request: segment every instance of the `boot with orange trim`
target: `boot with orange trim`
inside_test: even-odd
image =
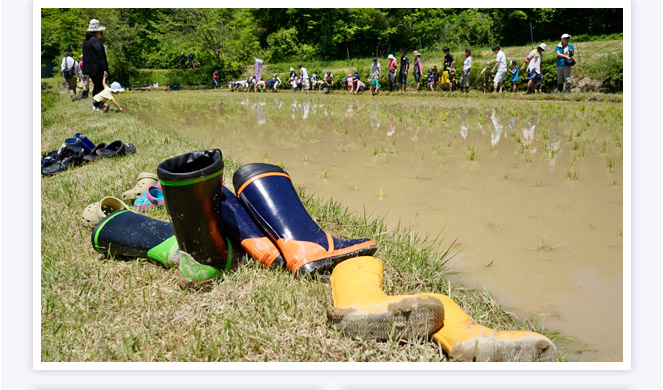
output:
[[[225,198],[223,202],[221,211],[223,232],[228,235],[233,243],[238,243],[245,252],[252,258],[260,263],[263,267],[272,269],[285,267],[285,263],[278,249],[275,245],[256,224],[234,193],[224,186],[223,191]]]
[[[297,275],[305,275],[313,272],[322,273],[329,270],[342,261],[351,257],[373,254],[377,248],[375,241],[368,239],[342,239],[333,237],[318,226],[305,209],[287,173],[277,165],[255,163],[243,166],[234,173],[233,182],[237,196],[257,223],[274,242],[282,254],[288,270]]]
[[[382,291],[383,269],[382,263],[377,257],[361,256],[341,262],[333,270],[330,279],[332,289],[333,307],[328,308],[327,313],[328,320],[333,327],[340,330],[347,336],[379,340],[412,338],[417,337],[428,337],[444,325],[446,313],[443,306],[439,300],[422,294],[412,295],[389,296]]]
[[[546,362],[557,361],[557,350],[553,342],[546,337],[535,332],[525,331],[496,331],[478,324],[449,297],[441,294],[424,294],[428,296],[437,299],[443,304],[445,312],[445,325],[433,335],[433,339],[440,343],[449,357],[457,361],[502,362]]]

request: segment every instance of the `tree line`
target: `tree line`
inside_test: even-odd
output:
[[[271,63],[287,61],[328,60],[374,56],[383,57],[402,48],[409,50],[439,50],[443,47],[460,48],[498,44],[502,46],[519,45],[546,40],[557,40],[563,31],[575,35],[605,35],[623,32],[623,9],[576,9],[554,8],[516,9],[477,8],[467,9],[417,8],[380,9],[372,8],[350,9],[327,8],[195,9],[86,9],[82,8],[48,9],[41,9],[41,43],[42,59],[58,60],[68,49],[79,55],[89,19],[96,18],[107,28],[104,38],[114,78],[127,83],[139,68],[156,69],[171,69],[181,66],[177,58],[182,52],[194,54],[205,70],[217,69],[226,77],[236,77],[257,57]]]

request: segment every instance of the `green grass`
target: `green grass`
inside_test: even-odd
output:
[[[118,196],[133,185],[140,171],[155,172],[157,164],[168,157],[206,147],[178,134],[147,124],[128,114],[92,112],[90,99],[71,103],[51,79],[42,99],[41,151],[54,150],[75,132],[84,132],[96,143],[120,139],[137,145],[137,154],[90,163],[55,176],[41,179],[41,361],[427,361],[447,361],[446,357],[435,343],[429,340],[416,340],[406,343],[360,340],[343,337],[326,324],[325,309],[332,303],[329,285],[315,278],[294,279],[289,272],[265,270],[251,262],[225,275],[203,291],[182,290],[178,286],[178,269],[169,269],[145,260],[107,258],[94,251],[90,242],[91,230],[80,223],[80,213],[88,205],[108,195]],[[449,280],[448,260],[461,248],[453,241],[418,235],[408,226],[389,229],[382,219],[352,214],[341,204],[309,195],[299,188],[304,206],[325,230],[339,237],[371,237],[379,244],[377,255],[385,264],[384,291],[389,294],[436,292],[449,295],[481,324],[497,329],[527,329],[541,332],[556,340],[560,337],[530,322],[522,324],[498,305],[485,291],[470,289]],[[231,175],[242,163],[225,154],[224,184],[232,189]],[[145,213],[153,218],[168,220],[164,208]]]

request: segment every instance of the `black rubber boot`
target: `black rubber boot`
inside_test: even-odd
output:
[[[183,251],[188,254],[201,264],[211,266],[223,271],[229,270],[233,264],[231,243],[221,232],[221,204],[224,198],[222,187],[223,169],[224,165],[221,151],[217,149],[203,151],[191,152],[168,159],[158,165],[157,172],[161,185],[166,206],[179,247]]]
[[[245,165],[236,171],[233,177],[233,182],[237,195],[250,214],[274,242],[283,256],[288,270],[297,275],[304,275],[313,272],[323,273],[331,270],[336,264],[350,257],[373,254],[377,249],[375,241],[368,239],[338,239],[323,231],[309,215],[295,190],[287,173],[278,166],[258,163]]]

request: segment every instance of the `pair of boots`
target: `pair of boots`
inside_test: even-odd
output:
[[[535,332],[523,331],[498,331],[479,325],[450,298],[441,294],[425,294],[394,296],[388,296],[382,290],[383,265],[379,259],[367,256],[362,256],[344,261],[335,267],[330,278],[332,290],[333,304],[327,311],[328,323],[348,336],[382,340],[417,337],[430,337],[441,345],[451,360],[460,361],[477,361],[484,362],[507,361],[514,362],[557,361],[556,347],[548,338]]]
[[[224,166],[221,151],[216,149],[185,154],[162,161],[157,170],[171,224],[128,212],[115,212],[98,224],[92,235],[93,246],[100,252],[123,256],[148,257],[169,266],[177,265],[185,276],[199,281],[213,278],[237,265],[244,252],[266,267],[285,267],[296,275],[325,272],[349,257],[373,254],[377,248],[373,239],[339,239],[323,231],[308,214],[301,202],[287,173],[280,167],[268,164],[249,164],[239,169],[232,178],[237,196],[222,185]]]

